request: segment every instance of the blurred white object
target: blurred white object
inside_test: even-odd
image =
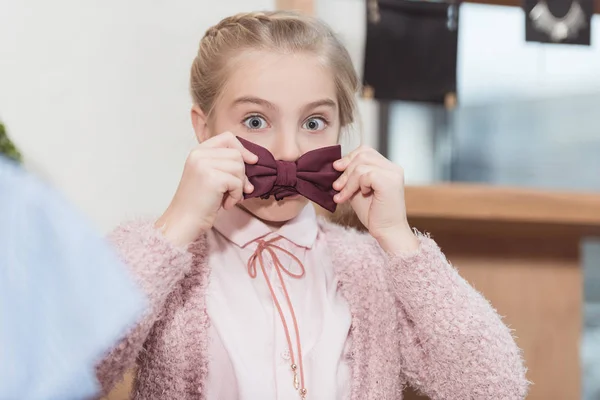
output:
[[[83,399],[95,395],[98,389],[94,368],[100,357],[126,332],[143,310],[144,298],[108,244],[88,226],[87,221],[79,215],[55,191],[0,156],[0,400]]]

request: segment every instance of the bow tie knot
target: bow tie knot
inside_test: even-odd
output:
[[[295,187],[297,182],[297,168],[295,162],[283,161],[277,161],[277,175],[275,185],[290,187]]]
[[[341,157],[341,147],[337,145],[317,149],[307,152],[294,162],[278,160],[266,149],[253,143],[238,137],[238,139],[246,149],[258,156],[258,162],[254,164],[246,164],[245,171],[249,181],[254,187],[254,191],[250,194],[244,194],[244,198],[252,198],[259,197],[267,200],[271,195],[277,200],[281,200],[287,197],[299,194],[332,212],[337,208],[333,198],[337,191],[333,189],[332,185],[341,174],[333,168],[333,163]]]

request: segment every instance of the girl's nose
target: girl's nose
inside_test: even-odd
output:
[[[286,161],[296,161],[300,157],[302,153],[295,138],[295,135],[280,134],[271,150],[276,159]]]

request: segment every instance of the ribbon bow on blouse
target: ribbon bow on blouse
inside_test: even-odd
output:
[[[286,197],[299,194],[316,203],[331,212],[335,211],[336,205],[332,197],[338,192],[331,186],[341,174],[333,168],[333,162],[341,158],[341,146],[337,145],[316,149],[306,153],[294,162],[276,160],[269,150],[246,140],[238,137],[244,147],[258,156],[258,162],[254,164],[246,164],[246,174],[254,189],[252,193],[243,195],[246,199],[258,197],[266,199],[273,195],[279,201]]]

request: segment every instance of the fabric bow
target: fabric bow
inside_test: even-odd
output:
[[[249,194],[244,194],[245,199],[259,197],[267,200],[272,194],[279,201],[286,197],[299,194],[316,203],[330,212],[334,212],[337,205],[333,200],[333,196],[338,192],[331,186],[341,174],[333,168],[333,162],[341,158],[341,146],[337,145],[316,149],[306,153],[294,162],[276,160],[269,150],[244,139],[237,137],[244,147],[258,156],[258,162],[254,164],[246,164],[246,174],[250,182],[254,187],[254,191]]]

